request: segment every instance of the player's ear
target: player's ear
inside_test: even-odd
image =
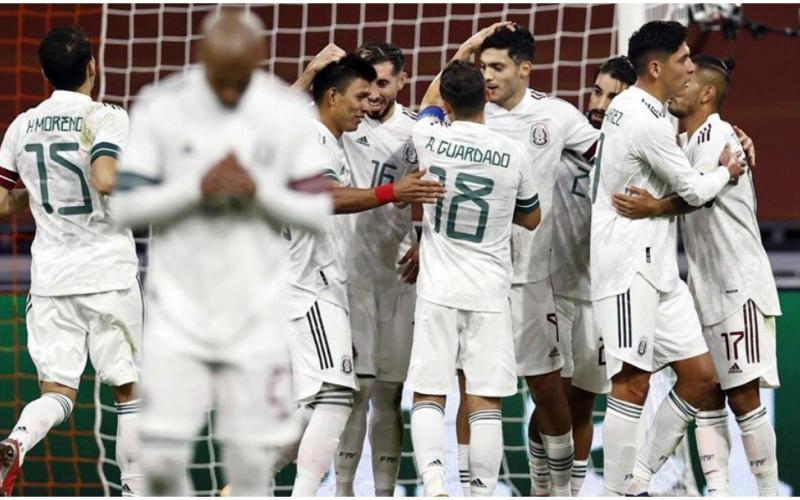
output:
[[[714,85],[704,85],[701,91],[700,98],[700,102],[703,104],[714,101],[716,98],[717,90]]]
[[[527,80],[532,70],[532,62],[528,61],[523,61],[519,66],[520,76],[523,78]]]
[[[398,77],[398,91],[403,89],[408,80],[408,73],[405,71],[401,71]]]
[[[335,87],[330,87],[325,93],[324,98],[324,102],[326,102],[330,108],[335,105],[337,97],[338,97],[338,93]]]
[[[92,56],[87,67],[87,78],[95,78],[97,74],[96,63],[96,59]]]
[[[647,67],[647,71],[650,76],[654,79],[658,79],[660,75],[662,69],[661,65],[661,61],[657,58],[653,58],[648,62]]]

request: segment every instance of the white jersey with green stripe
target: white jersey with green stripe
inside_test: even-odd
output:
[[[329,215],[327,229],[323,234],[315,235],[305,231],[291,227],[284,228],[284,237],[288,240],[291,265],[290,319],[304,316],[323,291],[331,287],[335,288],[347,281],[344,267],[345,257],[349,241],[350,228],[348,219],[352,215]],[[322,171],[325,176],[341,185],[350,186],[350,172],[340,140],[335,137],[326,126],[318,121],[314,121],[318,141],[327,153],[327,160]],[[326,300],[332,301],[348,310],[345,293],[326,293]]]
[[[449,126],[430,116],[423,116],[412,131],[413,143],[419,158],[420,168],[427,169],[424,179],[435,180],[445,184],[446,196],[438,203],[424,205],[423,232],[420,244],[420,271],[417,283],[417,295],[426,301],[453,308],[475,311],[503,312],[508,303],[512,276],[511,249],[511,229],[514,210],[533,211],[539,207],[539,197],[528,172],[531,160],[521,144],[489,129],[486,125],[465,121],[456,121]]]
[[[393,204],[383,206],[356,214],[347,218],[351,224],[351,239],[346,262],[348,282],[361,288],[383,292],[405,290],[411,287],[399,277],[403,266],[398,265],[399,260],[416,240],[409,206],[399,207]],[[395,182],[412,170],[417,170],[416,153],[411,142],[411,131],[416,121],[416,116],[396,102],[389,118],[384,122],[367,117],[363,118],[356,131],[343,134],[342,140],[354,187],[367,188]]]
[[[736,185],[727,184],[710,204],[686,216],[681,228],[689,265],[688,284],[693,294],[702,324],[708,326],[719,323],[739,311],[748,300],[753,300],[763,315],[776,316],[781,314],[776,286],[768,257],[762,244],[756,213],[756,200],[752,173],[749,169]],[[690,163],[698,169],[715,164],[725,146],[730,146],[732,155],[744,155],[741,145],[732,127],[715,112],[688,138],[682,133],[681,143]]]
[[[512,231],[512,256],[514,272],[514,284],[536,282],[546,278],[550,275],[549,259],[553,228],[552,194],[557,171],[563,151],[572,151],[591,159],[599,133],[589,123],[585,116],[571,104],[528,88],[519,104],[509,110],[492,103],[486,104],[486,125],[492,130],[517,140],[526,150],[532,162],[527,167],[539,191],[541,204],[541,222],[535,231],[531,232],[516,226]]]
[[[91,162],[102,156],[116,158],[127,141],[129,122],[127,113],[120,107],[93,101],[89,96],[75,92],[56,90],[50,97],[37,106],[19,115],[7,130],[0,148],[0,186],[10,191],[19,177],[28,190],[31,210],[36,223],[36,233],[32,246],[31,293],[44,296],[58,296],[97,293],[128,288],[135,284],[138,265],[131,230],[117,227],[109,210],[108,197],[96,191],[91,182]]]
[[[552,249],[550,256],[551,277],[554,294],[565,297],[587,301],[591,300],[590,271],[589,267],[591,211],[590,188],[589,181],[591,166],[583,157],[570,151],[564,151],[558,168],[553,195],[553,226]]]

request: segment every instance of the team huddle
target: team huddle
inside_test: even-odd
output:
[[[313,59],[291,89],[256,67],[265,57],[264,28],[255,16],[227,10],[205,20],[197,67],[142,90],[131,112],[90,99],[97,71],[86,34],[78,28],[55,28],[38,50],[44,74],[55,89],[51,97],[14,119],[0,147],[0,215],[31,209],[37,225],[27,309],[28,349],[39,374],[42,396],[28,404],[0,449],[2,495],[10,495],[26,453],[71,414],[87,355],[101,380],[111,386],[118,414],[116,455],[124,495],[189,495],[192,443],[213,407],[232,496],[265,496],[282,468],[297,463],[292,496],[313,496],[333,461],[337,496],[354,496],[354,481],[365,440],[369,438],[376,496],[394,495],[405,432],[399,403],[404,387],[413,393],[410,440],[425,496],[447,496],[444,408],[447,396],[460,391],[457,422],[458,464],[463,496],[492,496],[503,461],[502,399],[517,393],[517,379],[523,377],[536,407],[527,425],[531,496],[578,496],[589,465],[595,398],[608,394],[603,434],[605,494],[641,495],[693,423],[710,495],[730,496],[728,405],[735,415],[760,496],[778,493],[775,433],[759,396],[759,387],[778,387],[774,319],[781,314],[774,280],[759,234],[751,169],[756,165],[753,142],[719,115],[731,82],[732,63],[711,56],[690,54],[685,27],[673,22],[648,22],[630,37],[627,56],[614,57],[598,66],[585,115],[567,102],[528,88],[536,49],[531,31],[510,22],[495,23],[467,39],[425,92],[416,114],[396,101],[408,78],[403,52],[388,42],[365,43],[349,54],[332,43]],[[651,375],[669,365],[678,378],[643,441],[637,437]],[[141,295],[132,229],[151,228],[145,292]],[[688,286],[678,275],[677,217],[689,262]],[[679,137],[668,115],[679,119]],[[421,212],[421,233],[412,219]]]

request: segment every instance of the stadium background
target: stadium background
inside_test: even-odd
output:
[[[291,82],[317,52],[331,40],[349,51],[365,40],[390,40],[407,52],[407,68],[413,80],[400,96],[400,102],[413,105],[459,44],[480,27],[507,18],[532,28],[538,44],[532,87],[558,95],[583,109],[596,64],[617,52],[616,6],[496,4],[344,4],[251,6],[264,21],[270,55],[264,66]],[[799,67],[785,62],[800,60],[800,42],[773,35],[755,39],[742,32],[735,40],[726,40],[720,32],[703,33],[694,25],[691,31],[693,49],[737,60],[732,92],[724,110],[728,120],[746,129],[758,146],[758,167],[755,172],[760,218],[767,246],[784,261],[781,300],[784,315],[778,322],[778,350],[782,387],[775,395],[775,418],[781,479],[799,491],[800,479],[789,472],[800,466],[800,435],[792,432],[792,422],[800,417],[796,399],[800,392],[800,373],[790,363],[800,351],[800,292],[798,288],[800,237],[800,199],[795,193],[800,180],[797,156],[789,153],[797,142],[800,111]],[[54,26],[80,24],[90,35],[101,75],[96,91],[107,101],[129,106],[142,86],[185,67],[192,59],[200,22],[213,5],[147,5],[7,4],[0,6],[0,136],[17,114],[37,104],[50,93],[38,66],[36,51],[41,37]],[[29,454],[16,493],[30,495],[119,494],[100,480],[102,474],[114,485],[116,470],[107,459],[98,466],[98,453],[113,457],[114,416],[107,406],[95,410],[94,397],[110,402],[109,394],[95,386],[91,373],[86,373],[72,419],[52,432],[45,442]],[[25,403],[38,396],[35,370],[25,349],[24,301],[29,279],[29,249],[35,227],[29,214],[0,221],[0,401],[0,435],[6,435]],[[513,483],[520,491],[527,491],[524,436],[519,427],[525,411],[521,395],[506,402],[506,467],[523,473]],[[799,5],[745,5],[746,17],[776,27],[798,22]],[[204,439],[198,442],[198,465],[194,475],[199,490],[212,492],[219,488],[218,477],[204,463],[219,465],[217,450]],[[416,476],[411,459],[402,461],[401,479],[413,480]],[[602,465],[600,452],[592,458]]]

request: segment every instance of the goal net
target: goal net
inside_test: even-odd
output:
[[[627,39],[621,22],[673,15],[651,10],[628,16],[622,6],[563,4],[296,4],[250,5],[244,7],[263,19],[269,54],[262,66],[291,83],[315,54],[332,41],[348,51],[367,41],[390,41],[405,51],[410,81],[398,100],[414,109],[429,83],[452,56],[460,44],[479,29],[497,21],[510,20],[531,28],[537,42],[532,87],[566,99],[583,111],[597,65],[620,52],[617,41]],[[134,103],[141,87],[196,64],[194,56],[203,17],[222,8],[215,4],[116,4],[96,5],[45,4],[0,6],[0,71],[13,82],[13,89],[0,88],[0,134],[12,118],[48,95],[34,54],[40,39],[53,26],[81,23],[92,36],[99,69],[98,98],[127,108]],[[118,471],[114,459],[116,418],[109,390],[98,385],[90,371],[85,375],[73,418],[52,432],[45,441],[29,454],[16,493],[28,495],[120,494]],[[3,288],[0,353],[0,433],[6,434],[26,402],[38,396],[35,371],[25,350],[24,297],[28,286],[29,248],[34,226],[29,216],[12,219],[0,239],[4,253],[0,266]],[[505,401],[503,406],[505,450],[499,493],[528,495],[529,489],[525,424],[532,410],[527,390],[521,387],[518,395]],[[209,413],[208,427],[198,439],[191,475],[199,495],[216,495],[224,484],[220,456],[213,440],[213,415]],[[417,479],[407,433],[400,473],[401,495],[416,495]],[[357,494],[373,494],[367,449],[357,475]],[[595,468],[585,487],[598,493],[602,456],[598,431],[592,457]],[[293,472],[291,468],[277,478],[276,494],[288,494]],[[452,493],[459,493],[455,457],[451,458]],[[595,417],[599,425],[605,402],[600,400]],[[320,493],[333,493],[329,480]],[[139,238],[140,250],[147,245],[147,237]],[[406,423],[409,405],[404,401]]]

